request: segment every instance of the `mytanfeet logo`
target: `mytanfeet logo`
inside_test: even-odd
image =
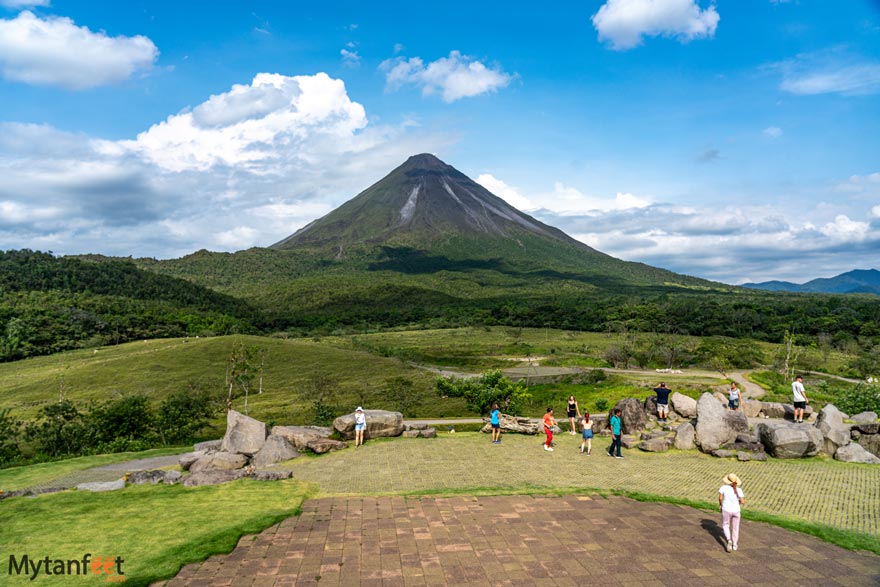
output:
[[[89,552],[80,559],[53,559],[48,556],[41,558],[32,558],[26,554],[17,557],[13,555],[9,555],[8,575],[27,577],[32,581],[42,575],[47,576],[81,576],[98,575],[106,576],[107,580],[113,582],[120,582],[125,581],[123,566],[125,560],[120,556],[94,556]]]

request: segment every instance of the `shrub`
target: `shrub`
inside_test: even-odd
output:
[[[502,375],[501,370],[493,370],[485,373],[478,379],[438,378],[436,382],[436,391],[440,396],[461,397],[465,399],[467,408],[481,414],[487,414],[494,403],[498,404],[502,411],[513,414],[517,413],[523,408],[526,401],[531,397],[523,383],[514,383]]]
[[[209,422],[212,417],[221,410],[222,404],[219,399],[211,397],[209,393],[191,383],[190,390],[177,392],[163,400],[159,407],[155,422],[159,437],[164,445],[183,443],[193,439]]]
[[[609,403],[608,399],[600,397],[595,400],[594,402],[597,412],[603,412],[607,410]]]
[[[865,411],[872,411],[876,413],[880,413],[880,386],[860,383],[839,393],[835,399],[833,404],[846,413],[853,415]]]

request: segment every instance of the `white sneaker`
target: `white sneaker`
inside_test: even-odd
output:
[[[548,445],[544,445],[544,450],[547,451],[552,451],[555,450],[551,447],[546,446]]]
[[[733,545],[733,550],[736,551],[738,550],[738,545],[736,544]]]
[[[731,552],[733,548],[733,546],[732,542],[728,540],[725,546],[727,552]]]

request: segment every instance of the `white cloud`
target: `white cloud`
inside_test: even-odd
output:
[[[139,134],[136,140],[119,143],[165,169],[174,171],[205,170],[218,165],[236,166],[257,173],[273,173],[286,166],[291,153],[304,160],[319,158],[322,151],[355,150],[368,146],[368,138],[355,134],[367,126],[367,118],[363,106],[349,99],[343,82],[321,73],[311,76],[285,76],[278,74],[261,73],[256,75],[250,85],[236,85],[228,92],[214,96],[191,111],[170,116],[164,121]]]
[[[517,209],[526,211],[535,209],[536,207],[529,199],[501,180],[496,178],[491,174],[481,174],[474,180],[479,184]]]
[[[819,232],[835,241],[842,241],[847,242],[855,240],[862,240],[867,236],[869,229],[869,224],[852,220],[845,215],[837,215],[833,222],[827,223],[819,229]]]
[[[781,128],[773,126],[763,129],[762,133],[766,136],[775,139],[780,137],[784,134]]]
[[[768,65],[767,69],[780,72],[783,77],[779,87],[784,91],[798,95],[813,95],[834,93],[845,95],[864,95],[880,93],[880,62],[865,59],[859,56],[848,53],[845,48],[836,47],[826,50],[800,54],[794,58]]]
[[[587,214],[646,207],[650,205],[649,201],[629,193],[617,192],[614,198],[601,198],[587,195],[572,187],[566,186],[561,182],[555,182],[553,193],[541,195],[540,199],[542,207],[546,209],[562,215],[568,215]]]
[[[46,6],[50,6],[50,0],[0,0],[0,6],[12,9],[20,9],[29,7]]]
[[[27,10],[10,20],[0,19],[0,74],[7,79],[38,85],[55,85],[69,89],[80,90],[125,80],[138,71],[150,70],[160,52],[149,38],[139,35],[132,37],[119,36],[111,37],[103,32],[92,32],[86,27],[78,27],[70,18],[56,17],[40,18]]]
[[[699,38],[713,38],[720,17],[713,4],[702,10],[697,0],[608,0],[591,19],[598,33],[599,41],[609,41],[612,49],[623,50],[632,48],[641,44],[643,36],[663,36],[676,38],[683,43]]]
[[[871,208],[871,216],[874,218],[880,218],[880,205],[878,205]]]
[[[344,84],[323,74],[293,77],[259,73],[250,84],[239,84],[157,124],[131,140],[113,141],[62,131],[47,125],[0,123],[0,250],[25,247],[67,254],[93,252],[115,255],[179,256],[203,248],[229,250],[274,243],[337,206],[383,176],[413,153],[440,151],[453,140],[445,135],[429,134],[404,122],[396,126],[369,125],[363,108],[347,96]]]
[[[357,51],[351,51],[343,48],[340,52],[343,62],[343,64],[349,67],[358,67],[361,61],[361,57]]]
[[[401,43],[395,43],[393,49],[394,54],[398,54],[404,51],[405,50],[405,46]]]
[[[386,90],[396,90],[407,83],[421,87],[424,95],[441,94],[443,100],[448,103],[464,98],[494,92],[509,85],[515,76],[504,72],[500,67],[491,68],[457,51],[451,51],[448,57],[441,58],[426,65],[420,57],[407,58],[401,57],[386,60],[380,65],[380,69],[386,72]]]

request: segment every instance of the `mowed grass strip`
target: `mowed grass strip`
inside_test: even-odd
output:
[[[241,480],[223,485],[195,488],[180,486],[130,486],[120,491],[105,493],[73,491],[30,498],[11,499],[0,504],[0,551],[7,562],[10,554],[19,558],[26,554],[32,559],[82,559],[87,552],[94,557],[122,557],[126,587],[138,587],[175,575],[183,565],[203,560],[213,554],[230,552],[242,535],[256,533],[298,512],[302,502],[314,492],[314,486],[293,481],[267,482]],[[107,575],[69,576],[41,576],[33,583],[45,586],[108,585]],[[4,572],[3,584],[30,584],[27,577],[10,577]]]

